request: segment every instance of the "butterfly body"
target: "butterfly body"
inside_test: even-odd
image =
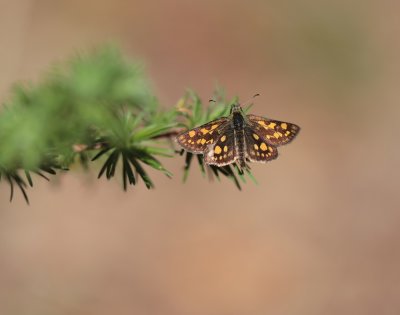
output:
[[[235,145],[235,149],[237,154],[237,158],[240,166],[243,167],[245,166],[245,149],[244,132],[245,120],[240,110],[233,109],[233,112],[231,113],[232,117],[231,127],[232,127],[234,133]]]
[[[229,116],[220,118],[200,126],[184,132],[177,136],[178,143],[187,151],[198,154],[203,154],[205,163],[209,165],[223,166],[237,162],[242,169],[246,166],[246,161],[257,162],[266,162],[277,158],[278,152],[276,147],[290,142],[298,133],[301,128],[296,125],[291,123],[268,119],[260,116],[252,115],[245,115],[239,103],[231,106],[231,112]]]

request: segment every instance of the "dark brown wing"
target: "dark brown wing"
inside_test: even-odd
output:
[[[198,154],[202,153],[206,150],[208,145],[215,143],[228,124],[227,125],[228,119],[224,117],[184,132],[178,135],[176,139],[179,144],[186,150],[190,152]]]
[[[204,160],[206,164],[213,165],[222,166],[230,164],[234,162],[237,158],[235,148],[234,128],[229,124],[220,135],[216,142],[213,144],[209,145],[204,153]]]
[[[277,158],[278,156],[278,152],[276,147],[266,142],[263,138],[258,132],[253,130],[254,129],[246,125],[245,129],[246,149],[247,157],[250,161],[255,162],[260,162],[264,163]]]
[[[246,115],[250,127],[267,143],[273,146],[278,146],[286,144],[292,141],[300,131],[300,127],[292,123],[284,122],[281,121],[268,119],[260,116],[250,115]]]

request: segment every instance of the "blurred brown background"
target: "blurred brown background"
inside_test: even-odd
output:
[[[12,83],[21,80],[35,80],[54,62],[104,42],[116,42],[127,56],[145,61],[156,92],[163,104],[172,107],[190,86],[206,101],[217,83],[225,87],[229,98],[237,94],[243,100],[257,92],[261,94],[253,108],[254,113],[297,123],[303,128],[297,140],[280,150],[280,159],[268,164],[252,166],[260,185],[247,184],[240,193],[228,182],[210,183],[193,170],[186,185],[181,183],[183,161],[178,158],[164,161],[176,178],[169,180],[155,173],[156,190],[148,191],[141,186],[124,193],[119,182],[97,181],[95,172],[86,175],[78,169],[49,183],[40,180],[30,192],[31,206],[27,206],[19,195],[10,205],[7,185],[0,184],[0,314],[161,314],[165,315],[354,314],[400,314],[400,222],[398,121],[400,117],[399,100],[400,49],[398,15],[400,7],[396,1],[319,1],[315,0],[251,1],[102,1],[0,0],[0,95],[4,100]]]

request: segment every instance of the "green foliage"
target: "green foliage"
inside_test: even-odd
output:
[[[171,141],[183,128],[190,128],[227,114],[229,107],[220,91],[215,94],[215,102],[206,108],[194,92],[188,92],[176,107],[168,110],[162,108],[152,93],[143,72],[142,66],[127,62],[116,49],[108,47],[90,53],[75,56],[64,64],[55,66],[37,85],[22,84],[16,85],[12,90],[9,100],[5,102],[0,117],[0,181],[5,181],[11,186],[11,199],[16,184],[27,201],[26,187],[33,186],[32,173],[47,179],[44,173],[54,175],[57,170],[67,170],[75,163],[80,163],[87,169],[93,160],[102,162],[98,177],[113,178],[117,170],[121,169],[123,186],[126,191],[128,185],[136,185],[140,178],[148,188],[155,187],[145,168],[150,167],[171,177],[171,173],[164,168],[157,157],[174,157],[176,152]],[[240,188],[239,180],[244,180],[244,176],[233,167],[229,166],[223,168],[211,167],[211,171],[216,177],[227,176]],[[193,155],[186,153],[184,179],[188,175]],[[198,163],[203,174],[207,171],[201,156],[197,156]]]

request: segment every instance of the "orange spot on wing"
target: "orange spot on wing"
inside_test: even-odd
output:
[[[260,148],[262,151],[266,151],[268,149],[267,145],[263,142],[260,146]]]

